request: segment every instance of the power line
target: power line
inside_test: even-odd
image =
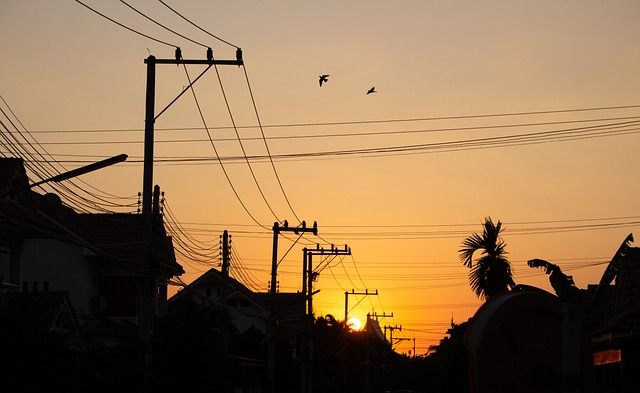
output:
[[[201,31],[218,40],[237,49],[239,49],[239,47],[228,42],[211,33],[197,25],[171,7],[162,0],[159,0],[159,2],[187,22]]]
[[[167,27],[146,15],[123,0],[120,0],[121,2],[122,3],[134,11],[148,20],[168,31],[178,36],[191,42],[206,48],[208,48],[208,46],[185,36]]]
[[[640,132],[640,121],[622,122],[537,132],[523,133],[491,137],[466,139],[438,142],[350,149],[338,150],[330,150],[311,152],[285,153],[277,155],[255,155],[247,156],[246,152],[241,156],[232,156],[222,157],[217,154],[216,161],[241,161],[318,159],[366,156],[364,157],[391,156],[413,154],[427,154],[504,147],[510,147],[555,142],[562,142],[636,134]],[[154,161],[160,164],[164,163],[181,164],[193,164],[210,162],[214,159],[208,157],[188,157],[166,158],[159,157]],[[141,142],[133,141],[121,141],[117,142],[73,142],[64,144],[100,145],[115,144],[136,144]],[[204,140],[182,140],[161,140],[157,143],[179,143],[200,142]],[[128,160],[129,164],[142,162],[141,158],[133,157]],[[214,142],[209,133],[209,141]],[[52,142],[48,144],[56,144],[61,142]]]
[[[287,123],[264,125],[227,126],[209,127],[209,130],[267,128],[289,128],[367,125],[415,122],[426,122],[440,120],[470,119],[517,116],[528,114],[534,115],[545,114],[571,113],[583,111],[587,112],[605,110],[639,108],[639,104],[626,106],[559,110],[488,114],[464,115],[436,117],[411,118],[350,121],[324,122],[296,123]],[[629,116],[627,117],[617,117],[582,119],[575,120],[531,123],[515,123],[500,125],[449,128],[390,132],[393,133],[402,133],[448,131],[495,128],[566,124],[571,123],[637,119],[640,116]],[[124,132],[145,131],[139,128],[124,128],[122,129],[87,129],[65,130],[36,130],[31,133],[81,133]],[[156,128],[155,131],[177,131],[202,130],[202,127],[172,127],[168,128]],[[349,136],[375,135],[379,133],[356,133],[345,135]],[[268,139],[287,139],[291,137],[285,136],[283,137],[271,137]],[[344,134],[326,135],[320,136],[339,136]],[[311,134],[302,137],[313,137]]]
[[[210,132],[207,126],[205,118],[199,103],[193,86],[190,81],[191,90],[202,122],[205,129],[211,145],[215,154],[216,160],[218,161],[227,181],[233,192],[236,198],[249,217],[257,224],[261,226],[265,229],[268,227],[261,225],[258,220],[253,216],[246,205],[243,201],[238,192],[233,184],[229,175],[225,167],[222,162],[221,158],[218,152]],[[185,67],[185,73],[186,71],[186,65]],[[187,75],[188,78],[188,72]],[[219,73],[218,76],[219,79]],[[226,102],[226,96],[225,99]]]
[[[5,129],[6,133],[2,133],[2,138],[8,143],[2,144],[13,156],[22,157],[27,171],[41,180],[52,177],[61,173],[59,169],[68,170],[38,142],[20,120],[4,98],[0,97],[13,119],[0,107],[0,112],[5,117],[12,128],[0,120],[0,125]],[[130,198],[116,196],[98,189],[80,179],[71,179],[63,183],[52,184],[48,185],[65,198],[67,203],[81,211],[96,211],[108,212],[113,208],[131,208],[134,203],[117,203],[113,200],[125,200]],[[76,181],[102,194],[98,195],[77,185]],[[81,192],[79,193],[70,188],[67,184]],[[88,199],[84,194],[91,196],[93,200]],[[13,138],[11,142],[8,137]],[[44,190],[44,187],[39,187]]]
[[[217,66],[215,68],[217,77],[227,110],[231,121],[234,126],[234,128],[238,143],[241,148],[242,154],[256,186],[261,196],[267,207],[272,214],[278,222],[283,222],[278,217],[271,206],[267,200],[265,195],[258,181],[252,166],[248,157],[247,156],[245,148],[241,138],[235,125],[235,120],[231,110],[223,84]]]
[[[249,80],[245,65],[243,63],[243,67],[248,88],[251,99],[252,104],[260,130],[262,138],[270,163],[278,184],[286,202],[289,208],[298,222],[302,222],[301,221],[293,208],[285,191],[282,183],[275,166],[273,158],[270,151],[260,119],[254,97]],[[239,134],[237,139],[241,140],[240,139]],[[236,133],[237,135],[237,128]]]
[[[123,24],[104,14],[87,5],[79,0],[75,0],[75,1],[93,12],[114,23],[121,27],[122,27],[132,32],[149,39],[162,44],[172,47],[177,47],[177,46],[153,37],[138,31]]]

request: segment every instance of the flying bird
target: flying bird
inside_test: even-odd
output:
[[[367,92],[366,94],[368,95],[369,94],[378,92],[375,89],[375,87],[371,87]]]
[[[320,87],[322,86],[323,82],[327,82],[328,80],[329,75],[325,74],[326,75],[321,75],[319,78],[319,83]]]

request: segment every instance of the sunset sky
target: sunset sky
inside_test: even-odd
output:
[[[552,291],[544,271],[527,267],[526,260],[538,257],[559,265],[582,288],[598,282],[608,262],[629,233],[640,235],[640,159],[640,1],[565,0],[561,1],[234,1],[177,0],[81,1],[5,0],[0,3],[0,105],[4,127],[20,129],[30,140],[28,160],[46,160],[60,172],[125,152],[128,161],[76,179],[68,188],[110,211],[135,212],[142,181],[146,71],[145,58],[172,59],[177,45],[185,59],[205,59],[207,46],[213,48],[215,59],[235,59],[236,46],[243,49],[244,67],[221,65],[210,69],[156,120],[154,182],[165,192],[165,210],[188,284],[211,267],[219,267],[218,238],[226,228],[233,240],[232,275],[252,289],[266,291],[270,276],[273,223],[287,220],[290,226],[317,221],[318,235],[280,237],[278,279],[281,292],[301,289],[302,247],[350,247],[352,254],[319,261],[315,314],[344,318],[345,292],[379,292],[371,296],[349,295],[349,315],[364,320],[367,313],[391,315],[380,319],[381,326],[403,327],[393,333],[397,352],[422,354],[444,337],[451,322],[462,323],[472,316],[482,302],[472,293],[458,251],[464,238],[480,230],[485,216],[502,223],[515,281]],[[156,114],[161,111],[206,68],[202,66],[157,65]],[[79,207],[68,190],[56,189],[70,206]],[[321,74],[330,75],[320,88]],[[3,147],[3,156],[15,155]]]

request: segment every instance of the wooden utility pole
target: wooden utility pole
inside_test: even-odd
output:
[[[269,393],[276,393],[276,380],[275,376],[276,372],[275,357],[278,315],[277,314],[277,299],[276,295],[277,281],[277,268],[279,263],[278,258],[278,239],[281,232],[293,232],[294,234],[302,236],[303,233],[312,233],[317,236],[317,224],[315,221],[312,228],[306,228],[306,221],[302,221],[301,226],[297,227],[289,227],[286,219],[282,228],[278,222],[274,222],[273,231],[272,265],[271,274],[268,331],[268,357],[267,361],[268,365]]]
[[[315,249],[303,248],[303,275],[302,292],[305,298],[307,309],[305,317],[305,335],[302,343],[301,380],[301,393],[312,393],[313,389],[313,333],[313,297],[319,290],[313,291],[313,283],[319,274],[318,272],[314,272],[312,260],[314,255],[324,256],[351,255],[351,250],[346,244],[343,249],[336,248],[332,245],[330,249],[325,249],[317,245]]]
[[[385,338],[386,338],[386,334],[387,328],[390,332],[390,334],[389,343],[390,347],[392,348],[393,344],[393,331],[396,330],[402,331],[402,326],[396,326],[385,326],[384,329]]]
[[[367,296],[372,295],[378,295],[378,291],[376,288],[375,292],[371,292],[366,289],[365,292],[356,292],[353,288],[351,292],[345,291],[345,313],[344,320],[345,324],[347,323],[348,319],[348,311],[349,313],[348,304],[348,296],[351,295],[363,295]]]
[[[229,367],[229,350],[230,322],[228,305],[229,287],[229,274],[231,254],[231,240],[227,230],[224,230],[222,237],[222,253],[221,276],[221,298],[223,321],[223,328],[222,347],[223,357],[221,369],[222,381],[222,388],[226,391],[230,388]]]
[[[183,94],[208,70],[214,65],[243,65],[242,52],[238,47],[235,60],[214,60],[212,49],[207,50],[207,60],[188,60],[182,58],[180,48],[176,48],[175,59],[158,59],[151,55],[144,61],[147,65],[144,148],[143,181],[142,210],[142,250],[139,269],[138,292],[138,339],[141,349],[141,359],[143,367],[143,380],[141,391],[149,392],[149,365],[151,353],[151,340],[153,333],[152,324],[155,313],[154,306],[156,296],[157,280],[152,272],[153,254],[153,223],[152,200],[154,149],[154,128],[155,120],[166,110]],[[175,65],[186,64],[193,65],[198,64],[209,66],[203,72],[157,115],[155,115],[155,98],[156,64],[171,64]]]

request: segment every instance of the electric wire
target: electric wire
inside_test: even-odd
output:
[[[171,7],[162,0],[159,0],[159,2],[187,22],[201,31],[218,40],[224,43],[237,49],[239,49],[239,47],[230,43],[207,31],[194,23]]]
[[[448,153],[469,150],[476,150],[531,145],[554,142],[564,142],[597,138],[628,135],[640,133],[640,128],[622,129],[603,129],[602,131],[585,129],[586,133],[580,134],[581,131],[571,131],[561,130],[551,134],[545,132],[530,134],[517,134],[505,136],[419,144],[338,150],[329,150],[313,152],[280,154],[269,157],[265,155],[216,157],[217,162],[233,162],[250,160],[256,162],[264,160],[299,160],[348,158],[394,156],[421,154]],[[159,158],[154,161],[158,164],[184,165],[205,164],[214,160],[208,157],[194,157],[192,158]],[[142,159],[134,158],[129,163],[142,163]],[[628,127],[632,125],[625,125],[621,127]],[[127,143],[140,143],[138,142],[123,142]],[[103,141],[96,144],[105,144]]]
[[[285,191],[281,180],[276,169],[274,161],[269,148],[260,117],[258,111],[246,68],[246,67],[243,63],[243,68],[248,89],[253,107],[261,134],[262,140],[264,144],[268,157],[276,179],[281,191],[288,206],[291,211],[298,222],[301,222],[291,204],[286,192]],[[236,132],[237,134],[237,127]]]
[[[102,13],[91,7],[79,0],[75,0],[75,1],[93,12],[115,24],[126,29],[127,30],[146,38],[151,40],[165,45],[174,48],[178,47],[178,46],[153,37],[138,31],[125,25]]]
[[[1,107],[0,111],[14,128],[15,132],[25,141],[26,147],[4,122],[0,122],[8,135],[12,137],[15,142],[9,142],[8,150],[13,152],[13,155],[24,158],[29,157],[32,159],[25,159],[25,168],[42,180],[58,175],[60,171],[54,167],[54,163],[66,170],[47,150],[43,148],[40,144],[29,132],[10,107],[4,98],[0,97],[5,105],[16,121],[24,129],[24,133],[14,122]],[[78,186],[72,178],[65,182],[79,189],[103,203],[101,207],[95,200],[90,200],[83,196],[72,190],[64,184],[49,184],[50,187],[57,191],[60,195],[65,196],[68,203],[80,210],[85,212],[92,211],[97,211],[110,212],[103,206],[112,207],[131,207],[131,204],[114,203],[105,199],[101,196],[92,193]],[[34,153],[41,159],[35,161],[35,165],[31,165],[34,160]],[[6,135],[2,132],[2,138],[8,141]],[[35,142],[33,144],[25,134],[29,136]],[[43,154],[46,154],[49,158],[45,158]],[[44,190],[43,186],[38,187]],[[11,147],[19,147],[16,149]]]
[[[243,279],[243,283],[249,287],[253,290],[257,292],[261,292],[261,285],[259,281],[248,267],[247,267],[242,258],[237,251],[233,250],[231,255],[231,259],[234,263],[233,266],[235,266],[240,273]]]
[[[361,137],[368,136],[394,136],[405,134],[413,134],[483,130],[489,130],[505,128],[514,128],[565,124],[619,120],[635,120],[629,121],[566,129],[559,129],[535,133],[503,135],[503,138],[546,136],[551,136],[561,134],[575,134],[582,131],[594,131],[601,130],[624,131],[631,127],[640,126],[640,117],[634,116],[632,117],[622,117],[592,120],[573,120],[558,122],[518,123],[463,127],[452,127],[425,129],[384,131],[372,132],[368,131],[348,133],[294,135],[266,137],[263,131],[261,137],[243,137],[242,141],[259,140],[276,140],[303,139]],[[57,145],[75,144],[82,145],[134,144],[141,144],[142,141],[118,140],[110,141],[90,141],[68,142],[46,142],[42,144]],[[205,139],[185,138],[178,139],[160,139],[154,142],[161,143],[196,143],[206,141]],[[81,131],[39,131],[50,134],[61,132],[120,132],[121,130],[101,130]],[[238,136],[232,138],[213,138],[218,142],[237,140]],[[232,128],[236,130],[241,127],[210,127],[209,130]],[[184,128],[166,128],[165,131],[184,130]],[[142,132],[144,130],[134,130],[122,129],[127,132],[136,131]],[[192,127],[188,130],[200,130],[203,128]],[[488,139],[483,137],[481,141]]]
[[[287,123],[262,125],[262,129],[271,128],[310,128],[359,125],[367,125],[433,121],[438,120],[454,120],[459,118],[470,119],[477,119],[485,117],[500,117],[517,116],[517,113],[504,113],[500,114],[485,114],[438,117],[368,120],[303,123]],[[402,131],[353,133],[342,134],[325,134],[318,137],[349,136],[358,136],[374,134],[401,133],[415,133],[481,129],[490,128],[523,127],[591,122],[638,119],[638,116],[612,117],[539,122],[513,123],[496,125],[447,128],[426,129]],[[31,133],[103,133],[144,132],[142,128],[113,128],[111,129],[81,129],[69,130],[53,129],[32,130]],[[170,127],[166,128],[155,128],[156,131],[169,131],[174,130],[181,131],[202,130],[202,127]],[[237,125],[237,129],[249,129],[261,127],[257,125]],[[232,129],[232,126],[215,126],[208,129],[217,130]],[[298,138],[298,134],[291,136],[270,137],[269,139],[279,139]],[[569,113],[581,110],[571,109],[552,111],[556,113]],[[618,108],[616,107],[602,108],[582,109],[581,111],[612,109]],[[314,135],[302,135],[306,138],[314,137]],[[534,114],[545,114],[541,112],[530,112]],[[634,108],[639,106],[628,106]]]
[[[256,186],[261,196],[267,207],[272,214],[278,222],[282,222],[278,217],[271,206],[267,200],[265,195],[258,181],[252,166],[249,159],[248,159],[244,145],[236,127],[235,126],[235,120],[231,110],[218,68],[217,66],[214,66],[219,84],[230,119],[234,127],[234,129],[238,142],[243,154],[243,156]]]
[[[165,210],[167,220],[170,224],[174,225],[177,230],[177,234],[184,236],[185,239],[189,241],[189,244],[193,247],[198,250],[207,251],[213,251],[218,244],[217,242],[214,246],[213,241],[210,242],[204,241],[192,235],[190,231],[186,230],[184,227],[176,217],[171,208],[169,204],[165,202]]]
[[[224,174],[226,179],[234,194],[236,198],[247,214],[256,224],[265,229],[268,229],[264,225],[259,222],[251,213],[246,206],[232,182],[230,177],[222,161],[207,125],[205,118],[198,101],[195,91],[191,85],[192,96],[193,95],[199,115],[207,134],[209,140],[215,154],[217,160]],[[185,70],[186,72],[186,65]],[[188,78],[188,71],[187,76]]]
[[[197,239],[184,230],[179,222],[175,217],[165,200],[164,205],[163,212],[165,220],[164,221],[167,232],[172,238],[174,249],[178,254],[192,262],[207,266],[211,266],[217,258],[218,247],[209,245]]]
[[[123,0],[119,1],[137,13],[158,26],[174,34],[195,44],[199,45],[203,47],[208,48],[208,46],[192,39],[181,34],[167,27],[148,16]]]

